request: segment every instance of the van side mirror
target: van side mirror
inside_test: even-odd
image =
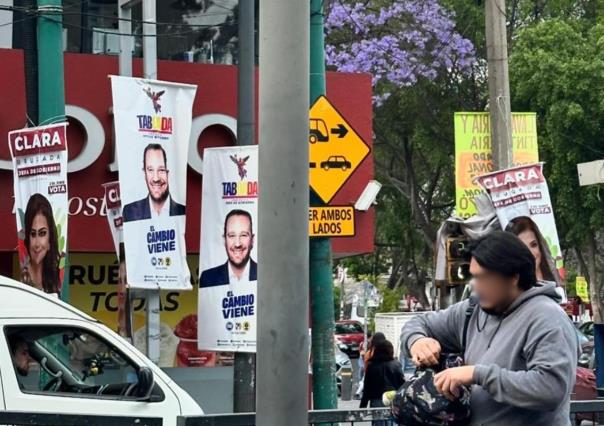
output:
[[[147,367],[140,367],[137,374],[138,379],[138,383],[134,389],[133,396],[141,400],[149,400],[151,396],[154,386],[154,378],[153,373],[151,369]]]

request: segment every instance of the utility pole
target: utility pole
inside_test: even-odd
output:
[[[307,406],[308,338],[308,266],[309,250],[308,241],[309,181],[308,161],[309,85],[309,2],[303,1],[261,0],[260,5],[260,32],[259,161],[259,226],[258,253],[259,259],[257,365],[257,411],[256,424],[267,426],[299,425],[308,424]]]
[[[254,28],[255,22],[255,0],[239,0],[238,21],[238,106],[237,129],[237,145],[253,145],[255,138],[255,36]],[[252,353],[235,353],[234,367],[234,412],[255,412],[255,381],[256,355]]]
[[[493,161],[496,171],[510,167],[512,163],[512,133],[508,61],[505,0],[485,0],[485,7],[487,52],[489,91],[489,101],[491,136]]]
[[[337,397],[335,371],[334,336],[334,306],[331,249],[330,240],[326,238],[312,238],[310,242],[310,283],[311,305],[312,337],[313,404],[313,409],[337,409]],[[320,96],[326,94],[324,34],[323,4],[324,0],[310,0],[310,105]],[[315,194],[311,194],[311,205],[316,206],[322,206],[321,202]]]
[[[38,26],[37,30],[38,76],[38,125],[57,123],[65,120],[64,68],[63,53],[62,0],[38,0]],[[69,302],[69,258],[66,257],[64,279],[62,284],[61,299]],[[68,247],[66,242],[66,253],[68,253]]]

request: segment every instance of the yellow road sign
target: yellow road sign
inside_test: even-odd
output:
[[[588,284],[584,276],[577,276],[576,279],[576,294],[581,298],[583,303],[590,303]]]
[[[309,234],[313,237],[344,237],[355,236],[354,208],[350,206],[330,206],[328,207],[311,207],[309,210]]]
[[[321,95],[310,109],[309,132],[308,140],[310,148],[309,159],[310,174],[309,178],[311,187],[325,203],[329,203],[338,191],[350,177],[370,152],[370,148],[336,109],[325,97]]]

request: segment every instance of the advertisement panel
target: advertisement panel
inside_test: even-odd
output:
[[[204,176],[202,189],[201,244],[199,265],[201,270],[198,308],[199,322],[198,344],[200,349],[239,352],[256,352],[256,336],[257,256],[255,236],[257,232],[258,166],[258,146],[253,146],[226,148],[213,148],[204,150]]]
[[[58,294],[61,290],[64,272],[66,253],[68,207],[67,176],[67,165],[68,155],[67,151],[66,130],[67,123],[60,123],[51,125],[17,130],[8,133],[9,145],[13,166],[13,179],[15,202],[15,212],[18,235],[18,249],[20,269],[19,281],[38,288],[48,293]]]
[[[122,207],[121,202],[119,181],[114,181],[104,184],[103,183],[104,193],[104,199],[106,207],[107,218],[111,233],[115,248],[116,254],[119,258],[120,254],[120,243],[123,243],[123,228]]]
[[[190,289],[190,275],[186,261],[185,230],[186,184],[187,160],[192,117],[192,106],[196,90],[195,86],[125,77],[111,77],[118,163],[120,174],[120,192],[123,208],[123,228],[128,282],[132,288]]]
[[[465,218],[472,216],[477,212],[473,198],[483,190],[474,181],[475,177],[495,171],[492,160],[490,118],[488,112],[461,112],[454,115],[455,138],[455,171],[456,193],[456,212],[458,216]],[[535,163],[539,161],[538,154],[536,123],[536,113],[512,113],[513,166]]]
[[[502,228],[506,229],[512,220],[522,217],[528,217],[535,223],[548,246],[557,268],[562,268],[562,256],[549,191],[546,180],[543,174],[543,163],[520,166],[476,177],[476,182],[487,192],[492,201]]]

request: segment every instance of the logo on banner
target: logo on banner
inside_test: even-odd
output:
[[[230,158],[233,163],[237,166],[237,171],[240,181],[222,182],[222,187],[223,199],[257,198],[258,194],[258,181],[246,181],[247,173],[247,169],[246,167],[249,156],[239,158],[237,155],[231,155]]]
[[[141,114],[137,115],[139,131],[145,135],[151,134],[164,135],[171,135],[173,131],[172,117],[160,115],[161,109],[160,98],[165,92],[165,90],[156,92],[152,91],[150,87],[147,87],[142,89],[144,93],[148,96],[151,101],[155,115]]]

